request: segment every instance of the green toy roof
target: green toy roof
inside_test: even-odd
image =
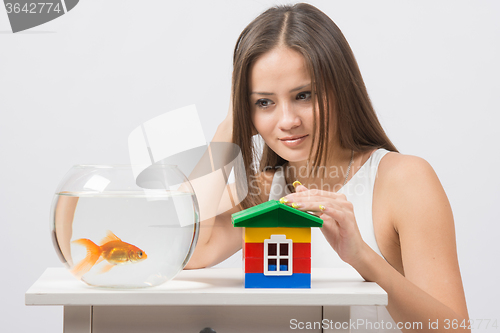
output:
[[[304,212],[281,203],[275,200],[271,200],[258,205],[236,213],[232,214],[232,222],[234,227],[322,227],[323,223],[322,219],[310,213]]]

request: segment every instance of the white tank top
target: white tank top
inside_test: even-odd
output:
[[[381,160],[389,151],[381,148],[375,151],[356,173],[352,177],[337,193],[343,193],[353,205],[355,218],[363,240],[378,254],[383,257],[376,241],[374,230],[372,214],[373,190],[379,164]],[[319,228],[312,228],[311,233],[311,267],[325,267],[344,268],[349,269],[357,273],[350,265],[341,260],[337,254],[326,240]],[[353,306],[351,309],[351,320],[361,319],[374,323],[384,321],[384,323],[390,321],[395,325],[390,315],[385,307],[369,306]],[[278,168],[273,178],[269,200],[278,200],[282,197],[290,193],[287,188],[283,168]],[[383,330],[359,329],[355,332],[381,332]],[[392,329],[391,332],[401,332],[400,330]]]

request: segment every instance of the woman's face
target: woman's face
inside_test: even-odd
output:
[[[312,143],[313,129],[313,104],[311,100],[311,77],[307,69],[305,60],[301,54],[289,48],[279,47],[263,55],[257,59],[251,69],[250,76],[250,98],[252,114],[252,121],[255,128],[270,148],[281,157],[290,162],[304,161],[308,158]]]

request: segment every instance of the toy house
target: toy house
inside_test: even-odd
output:
[[[311,284],[311,227],[322,227],[323,221],[315,215],[292,208],[275,200],[271,200],[232,215],[232,222],[234,227],[244,227],[244,244],[243,249],[245,276],[245,288],[310,288]]]

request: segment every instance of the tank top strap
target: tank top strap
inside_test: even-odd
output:
[[[378,168],[379,165],[381,160],[389,151],[383,148],[381,148],[372,153],[370,164],[370,178],[374,181],[377,174]]]
[[[379,165],[381,160],[389,151],[383,148],[379,148],[371,154],[371,155],[368,159],[352,177],[338,192],[346,194],[349,198],[349,195],[353,199],[359,198],[361,196],[371,199],[375,181],[377,174]]]
[[[346,195],[347,200],[353,204],[354,212],[360,233],[364,241],[378,254],[383,257],[375,237],[372,212],[373,196],[374,185],[377,176],[378,168],[381,160],[389,151],[385,149],[381,148],[376,150],[346,184],[338,192]]]
[[[391,151],[389,151],[383,148],[381,148],[372,153],[372,154],[366,164],[367,170],[363,171],[368,174],[366,175],[366,179],[369,183],[369,186],[368,186],[371,191],[370,195],[372,198],[373,194],[373,190],[376,178],[377,177],[378,167],[382,158]]]

